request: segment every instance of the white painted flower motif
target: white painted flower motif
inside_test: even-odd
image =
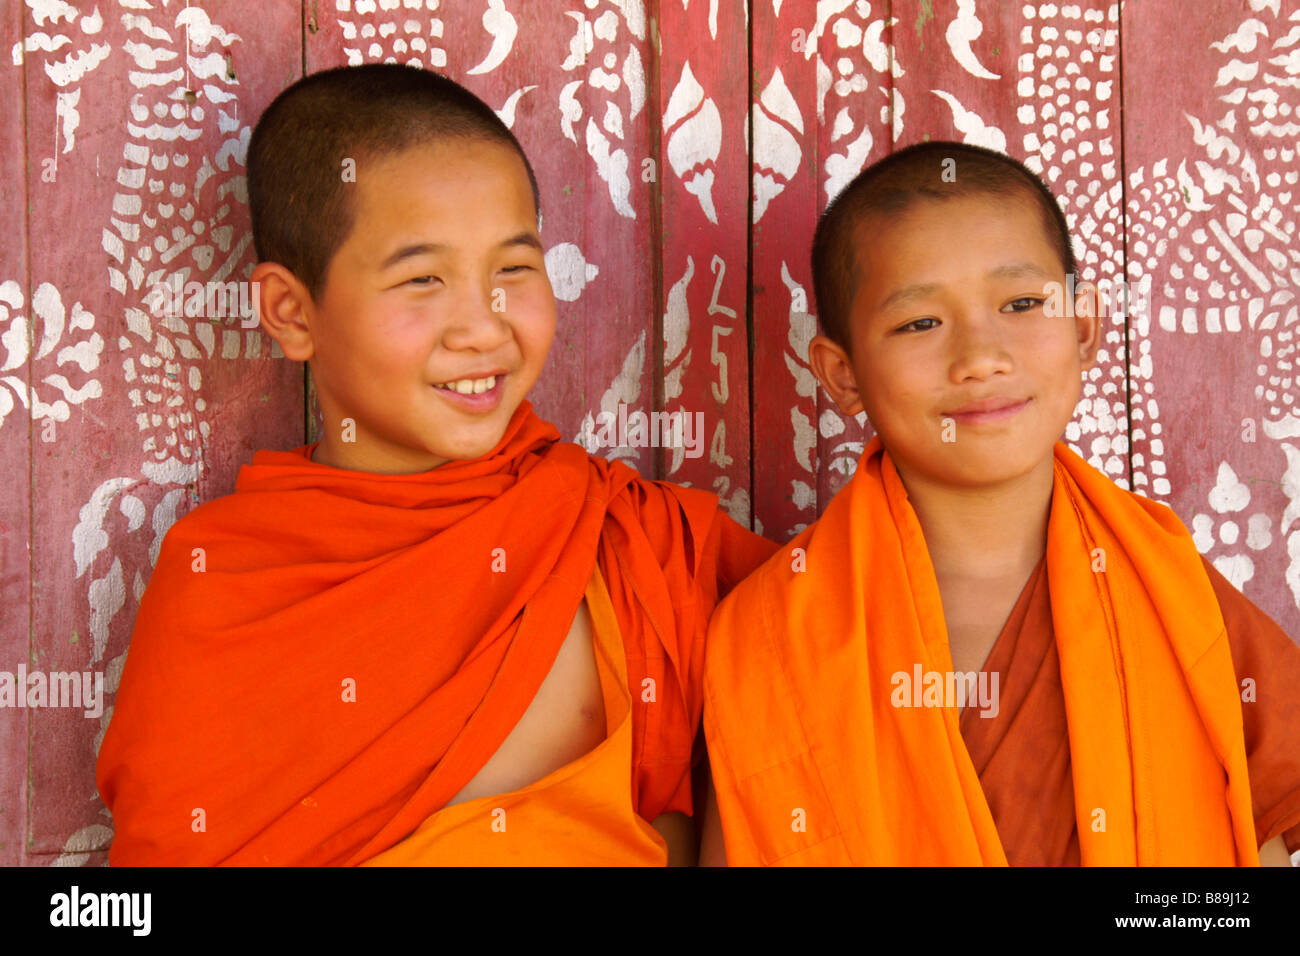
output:
[[[770,201],[782,192],[789,181],[797,174],[802,154],[799,138],[804,134],[803,120],[797,105],[785,82],[781,70],[777,68],[752,109],[754,159],[753,168],[753,222],[757,223],[762,217]]]
[[[579,298],[587,285],[599,276],[599,268],[594,264],[586,260],[580,247],[570,242],[562,242],[547,250],[544,258],[546,270],[556,299],[565,302],[574,302]]]
[[[33,323],[24,311],[24,296],[16,280],[5,280],[0,287],[0,342],[4,355],[0,368],[0,380],[8,389],[0,388],[0,428],[15,407],[15,396],[28,411],[32,420],[48,419],[64,423],[70,418],[70,407],[103,396],[100,380],[89,374],[98,370],[104,346],[103,338],[94,330],[95,316],[84,309],[78,300],[68,312],[58,289],[49,283],[41,283],[33,296],[31,311],[38,321]],[[31,387],[26,380],[26,366],[30,356],[33,363]]]
[[[687,255],[683,273],[670,289],[666,297],[663,324],[664,354],[664,405],[682,396],[683,388],[683,378],[689,367],[693,350],[687,347],[691,323],[687,293],[695,271],[693,256]],[[669,471],[670,474],[676,471],[677,461]]]
[[[646,103],[646,75],[638,44],[646,40],[646,18],[641,0],[610,0],[611,6],[595,14],[598,0],[588,0],[585,5],[594,18],[589,20],[587,12],[570,10],[563,13],[575,22],[575,30],[560,69],[565,72],[584,70],[586,75],[563,85],[558,100],[561,134],[578,144],[577,125],[584,116],[584,99],[590,111],[581,141],[600,178],[606,183],[612,205],[620,215],[630,219],[637,218],[631,192],[633,175],[642,175],[644,171],[632,168],[632,158],[621,144]]]
[[[112,52],[110,44],[96,41],[105,23],[97,4],[89,14],[62,0],[25,0],[35,28],[11,48],[11,62],[18,67],[29,59],[40,63],[46,76],[58,89],[56,96],[56,139],[53,170],[57,173],[57,157],[73,152],[75,145],[75,134],[80,125],[81,83],[88,74],[100,66]],[[43,58],[31,57],[32,53],[44,53]]]
[[[646,333],[644,329],[627,354],[621,368],[602,396],[598,414],[609,416],[604,421],[617,420],[620,404],[635,410],[642,391],[647,343]],[[635,459],[638,450],[630,446],[615,446],[603,448],[597,436],[598,429],[597,416],[589,412],[584,417],[578,433],[572,440],[581,445],[590,453],[599,453],[610,460]]]
[[[891,78],[902,77],[906,71],[892,54],[885,31],[898,23],[898,18],[870,18],[871,3],[848,0],[824,0],[817,4],[817,16],[804,50],[806,60],[816,56],[817,113],[819,122],[825,120],[828,96],[840,108],[835,114],[832,142],[844,142],[829,152],[823,166],[825,199],[829,202],[863,167],[875,144],[868,113],[878,107],[881,122],[890,123],[894,141],[902,136],[905,105],[902,94]]]
[[[334,12],[341,15],[336,20],[345,43],[342,49],[350,66],[370,62],[401,63],[412,66],[442,70],[447,67],[447,50],[443,44],[444,20],[434,15],[440,0],[423,0],[424,9],[420,10],[421,0],[406,0],[401,11],[389,0],[333,0]],[[514,18],[499,0],[489,0],[480,21],[487,38],[485,54],[469,73],[486,73],[497,68],[511,52],[517,32]]]
[[[1272,544],[1272,521],[1269,515],[1259,511],[1246,517],[1246,534],[1243,542],[1240,515],[1249,507],[1251,496],[1249,486],[1240,480],[1228,462],[1220,461],[1215,483],[1206,496],[1210,512],[1199,512],[1193,515],[1191,526],[1193,541],[1200,553],[1211,557],[1212,564],[1240,591],[1255,576],[1255,562],[1247,551],[1239,550],[1241,546],[1255,552],[1265,551]]]
[[[682,181],[687,191],[696,197],[708,220],[716,225],[718,220],[712,197],[716,161],[721,151],[723,133],[721,115],[713,99],[707,96],[686,62],[670,97],[662,119],[663,128],[667,136],[666,154],[671,168]]]

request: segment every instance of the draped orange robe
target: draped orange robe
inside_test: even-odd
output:
[[[1047,568],[1045,558],[1031,575],[982,669],[999,675],[1000,700],[997,713],[988,718],[970,704],[961,712],[960,727],[1010,864],[1017,865],[1077,865],[1081,862],[1075,815],[1067,719],[1053,629]],[[1300,647],[1207,561],[1202,559],[1223,615],[1236,677],[1253,682],[1241,711],[1258,846],[1281,834],[1290,853],[1300,847]]]
[[[486,796],[454,805],[433,813],[406,839],[365,862],[364,866],[461,865],[517,866],[542,864],[551,866],[664,865],[668,850],[660,834],[634,811],[629,783],[632,743],[631,698],[618,623],[598,568],[585,592],[593,626],[594,646],[604,702],[607,738],[591,752],[530,785],[509,793]]]
[[[620,630],[633,709],[630,760],[624,780],[640,818],[691,811],[690,768],[702,703],[700,685],[707,619],[717,599],[775,548],[722,514],[712,493],[641,479],[631,467],[590,456],[536,416],[525,401],[491,453],[414,475],[377,475],[312,463],[310,445],[287,452],[259,452],[238,476],[236,493],[204,504],[177,522],[166,536],[141,606],[97,771],[100,794],[114,815],[111,864],[357,864],[404,840],[476,775],[521,717],[553,663],[598,566]]]
[[[1008,858],[952,706],[895,706],[898,674],[953,672],[941,599],[922,529],[892,462],[877,437],[867,446],[854,476],[821,517],[722,601],[710,626],[705,679],[705,727],[729,863],[736,864],[1005,864]],[[1046,564],[1073,776],[1072,804],[1084,865],[1255,864],[1258,859],[1238,688],[1218,602],[1189,533],[1169,508],[1118,488],[1058,441],[1047,540]]]

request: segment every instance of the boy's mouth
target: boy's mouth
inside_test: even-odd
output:
[[[950,418],[962,425],[976,425],[1000,422],[1010,418],[1022,411],[1032,401],[1032,397],[1019,400],[1013,398],[995,397],[967,404],[951,411],[942,412],[942,416]]]
[[[474,376],[437,384],[432,386],[439,396],[461,409],[474,412],[485,412],[493,410],[500,402],[504,391],[506,372],[496,372],[483,376]]]

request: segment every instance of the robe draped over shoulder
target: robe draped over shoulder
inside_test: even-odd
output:
[[[112,865],[357,864],[394,846],[458,793],[495,752],[523,714],[553,663],[598,566],[622,639],[632,710],[629,775],[634,809],[646,821],[671,810],[690,813],[692,752],[702,710],[701,681],[707,620],[718,598],[776,547],[727,518],[712,493],[641,479],[634,470],[568,443],[524,401],[491,453],[417,474],[380,476],[311,462],[312,445],[285,452],[260,451],[239,473],[235,493],[206,503],[179,520],[166,536],[141,604],[97,772],[100,793],[115,819]]]
[[[960,729],[958,705],[941,690],[954,677],[941,596],[920,523],[892,461],[877,435],[865,448],[856,472],[824,514],[722,601],[710,626],[705,675],[705,727],[728,860],[733,864],[1005,865],[1008,861],[998,823]],[[1220,601],[1187,529],[1167,506],[1125,491],[1059,442],[1055,445],[1045,564],[1065,723],[1046,745],[1068,752],[1072,781],[1068,797],[1084,865],[1257,865],[1258,853],[1241,702]]]

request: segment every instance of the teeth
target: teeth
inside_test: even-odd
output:
[[[496,375],[476,380],[464,379],[433,386],[442,389],[455,391],[460,394],[466,395],[483,393],[494,388],[497,380]]]

